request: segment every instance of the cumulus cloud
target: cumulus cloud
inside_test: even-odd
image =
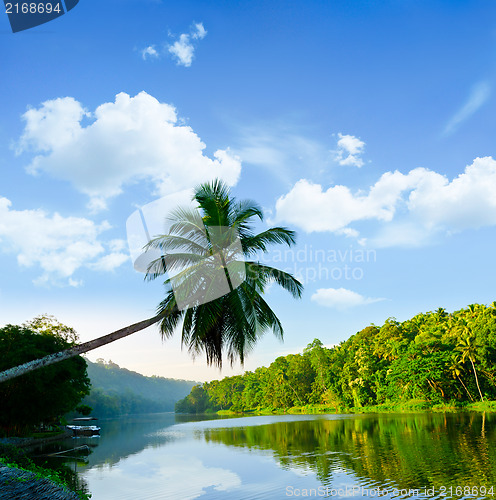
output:
[[[189,33],[185,33],[181,34],[176,42],[168,47],[168,52],[176,59],[176,63],[186,67],[190,67],[194,57],[195,45],[195,41],[205,38],[207,32],[202,23],[195,23]]]
[[[364,151],[365,143],[358,138],[352,135],[345,135],[338,133],[339,139],[337,143],[337,149],[335,152],[335,158],[339,165],[360,167],[364,165],[363,159],[361,157]]]
[[[22,117],[25,122],[25,126],[24,131],[17,148],[17,153],[21,153],[24,150],[30,147],[35,150],[42,152],[49,152],[56,148],[64,147],[78,139],[81,133],[80,121],[89,114],[78,101],[71,97],[50,100],[45,102],[40,109],[28,109]]]
[[[333,186],[324,191],[321,185],[312,183],[305,179],[299,180],[287,195],[278,198],[276,205],[276,218],[290,222],[302,228],[308,232],[322,231],[341,232],[346,231],[348,225],[356,221],[370,219],[377,219],[387,221],[393,218],[397,202],[405,183],[403,174],[396,172],[384,174],[380,180],[371,188],[368,194],[359,192],[354,194],[348,187],[340,185]]]
[[[193,24],[189,32],[180,34],[178,38],[172,44],[166,43],[161,43],[162,49],[157,51],[156,45],[150,45],[140,51],[143,59],[145,60],[150,58],[157,59],[170,54],[179,66],[190,67],[194,59],[194,56],[198,41],[204,39],[207,34],[207,32],[202,23],[193,23]]]
[[[376,244],[383,246],[426,244],[434,234],[458,232],[467,229],[496,225],[496,162],[491,156],[475,159],[462,173],[450,181],[446,176],[424,168],[417,168],[404,175],[398,171],[384,173],[375,184],[366,191],[353,191],[346,186],[340,185],[331,186],[326,190],[320,185],[304,179],[298,181],[288,193],[276,201],[276,219],[293,224],[308,232],[326,231],[353,236],[359,236],[358,230],[349,226],[354,223],[364,221],[377,221],[383,224],[372,238]]]
[[[456,131],[460,124],[476,112],[488,99],[491,93],[491,87],[488,82],[480,82],[473,87],[467,100],[464,104],[454,115],[449,121],[444,130],[444,135],[450,135]]]
[[[368,298],[361,295],[356,292],[342,288],[337,289],[331,288],[326,289],[323,288],[319,289],[311,296],[311,300],[322,306],[342,310],[357,306],[370,304],[384,300],[383,298]]]
[[[155,47],[155,45],[150,45],[141,51],[142,57],[145,61],[148,58],[158,58],[159,54]]]
[[[13,210],[10,200],[0,196],[0,251],[17,254],[17,262],[22,268],[40,267],[43,272],[34,282],[39,285],[53,283],[79,286],[82,282],[72,278],[73,274],[82,267],[89,267],[109,271],[121,265],[129,256],[121,251],[124,247],[120,240],[112,240],[108,245],[99,241],[99,235],[110,228],[107,222],[96,224],[88,219],[76,217],[64,217],[57,213],[49,214],[42,210]]]
[[[194,24],[194,28],[192,31],[192,38],[197,39],[204,39],[207,33],[202,23],[196,23]]]
[[[156,188],[155,194],[162,196],[217,177],[232,185],[237,182],[241,168],[240,160],[227,150],[217,150],[211,158],[203,154],[205,145],[191,127],[181,124],[172,105],[160,102],[144,91],[133,97],[123,92],[116,96],[115,101],[102,104],[91,114],[80,103],[71,97],[60,98],[44,102],[40,107],[28,110],[23,116],[25,128],[18,144],[18,153],[29,151],[35,154],[27,170],[32,174],[44,172],[56,178],[71,182],[77,189],[90,197],[89,206],[93,211],[104,209],[108,199],[121,193],[124,186],[141,180],[152,181]],[[92,121],[86,125],[82,123],[83,117],[91,117]]]
[[[190,35],[186,34],[181,34],[178,40],[168,48],[169,51],[176,59],[177,64],[187,67],[191,66],[193,59],[194,51],[194,47],[190,40]]]

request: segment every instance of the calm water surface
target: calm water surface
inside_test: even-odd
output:
[[[61,444],[66,448],[87,443],[93,452],[84,460],[68,462],[92,494],[92,500],[215,499],[344,498],[496,498],[496,416],[492,414],[422,414],[332,415],[318,416],[303,415],[263,416],[195,421],[190,417],[161,414],[125,418],[99,422],[102,429],[100,438],[70,440]]]

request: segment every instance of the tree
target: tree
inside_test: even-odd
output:
[[[75,357],[52,366],[46,367],[35,374],[29,373],[0,385],[0,398],[2,411],[0,413],[0,426],[8,433],[12,430],[20,432],[32,425],[50,422],[75,408],[90,390],[90,382],[86,372],[86,361],[80,357]],[[22,326],[8,325],[0,329],[0,369],[3,370],[46,354],[59,351],[70,346],[63,334],[59,336],[54,328],[50,333],[44,332],[37,333]]]
[[[476,349],[474,344],[475,338],[470,335],[470,331],[465,320],[460,320],[463,328],[463,333],[458,342],[456,349],[460,354],[460,358],[462,365],[468,357],[471,363],[474,374],[474,376],[479,394],[482,402],[484,400],[479,384],[478,376],[476,370],[474,361],[476,353]]]
[[[463,366],[459,357],[451,356],[451,362],[449,368],[454,378],[458,379],[462,385],[469,397],[473,403],[474,399],[472,395],[460,377],[463,373]]]
[[[78,341],[78,336],[75,329],[59,322],[53,315],[44,314],[34,318],[31,320],[23,324],[22,326],[36,333],[54,335],[63,339],[70,344],[76,344]]]
[[[307,345],[303,352],[305,356],[309,358],[312,367],[315,374],[312,390],[312,403],[320,403],[325,394],[328,389],[327,376],[327,370],[329,363],[329,350],[325,348],[320,340],[316,338],[313,342]]]
[[[173,278],[165,279],[166,297],[159,305],[157,315],[104,336],[0,373],[0,382],[97,348],[137,332],[159,322],[162,335],[166,337],[171,336],[178,323],[183,319],[182,342],[187,345],[192,355],[205,352],[209,364],[222,365],[222,356],[225,352],[232,364],[238,357],[243,365],[245,355],[265,331],[270,330],[279,338],[283,338],[283,329],[279,319],[264,300],[262,294],[271,281],[286,289],[295,297],[300,297],[303,287],[292,275],[254,261],[238,262],[238,269],[246,274],[246,278],[236,289],[231,282],[224,259],[227,253],[223,241],[239,236],[242,254],[246,258],[252,258],[260,252],[267,252],[270,244],[286,244],[290,246],[295,243],[295,232],[282,227],[277,227],[255,234],[253,230],[253,219],[264,220],[261,208],[251,200],[237,201],[231,197],[228,188],[223,182],[217,180],[198,187],[193,198],[199,208],[194,212],[178,209],[171,215],[173,222],[169,233],[154,240],[150,245],[163,250],[165,255],[150,265],[147,279],[155,279],[182,266],[190,266]],[[204,282],[193,283],[199,263],[221,254],[223,268],[230,286],[230,291],[225,295],[203,304],[190,301],[188,309],[180,308],[177,302],[177,295],[172,288],[175,284],[194,294],[206,286]],[[220,243],[210,236],[220,228],[224,229]]]
[[[207,408],[209,400],[207,393],[202,385],[194,385],[190,393],[183,399],[179,401],[175,404],[175,413],[204,413]]]
[[[229,293],[215,300],[182,310],[177,303],[178,293],[170,290],[158,309],[161,320],[160,327],[163,337],[170,337],[182,319],[182,341],[193,355],[205,352],[208,363],[222,366],[222,354],[225,350],[232,365],[238,357],[242,365],[245,356],[264,332],[271,330],[278,338],[283,338],[283,328],[278,318],[265,301],[262,296],[268,284],[274,282],[286,289],[296,298],[301,297],[302,285],[290,274],[251,260],[246,260],[241,271],[246,273],[245,278],[237,288],[232,287],[228,272],[229,263],[223,261],[222,265],[231,289]],[[169,269],[178,267],[187,269],[180,275],[180,285],[195,286],[200,280],[192,279],[196,270],[195,264],[217,254],[225,257],[227,261],[230,257],[223,250],[230,247],[234,234],[239,236],[243,256],[247,259],[261,252],[266,252],[268,245],[282,243],[290,246],[296,242],[294,232],[282,227],[272,228],[254,235],[251,219],[256,218],[263,221],[263,214],[259,206],[250,201],[237,202],[231,198],[226,185],[217,181],[199,186],[194,197],[201,209],[202,221],[198,220],[198,211],[179,210],[171,214],[172,226],[169,235],[160,236],[151,242],[151,246],[161,249],[167,257],[155,261],[148,275],[148,279],[155,279]],[[224,230],[220,236],[214,239],[211,234],[217,228],[229,228],[230,232]],[[164,282],[167,287],[177,285],[178,278],[169,278]],[[173,253],[179,249],[188,251]]]

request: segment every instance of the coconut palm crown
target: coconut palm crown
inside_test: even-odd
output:
[[[222,367],[223,354],[227,355],[231,365],[238,359],[243,364],[247,353],[252,349],[258,338],[270,330],[277,337],[283,339],[283,328],[280,321],[262,296],[269,283],[275,283],[290,292],[293,297],[300,298],[303,290],[302,284],[292,275],[254,260],[258,254],[267,252],[270,245],[277,244],[294,245],[296,233],[284,227],[274,227],[256,234],[253,228],[255,220],[263,221],[262,209],[252,200],[238,201],[230,195],[228,186],[219,179],[196,187],[193,200],[198,206],[197,210],[177,209],[168,216],[170,227],[168,234],[158,236],[149,243],[150,247],[159,248],[163,256],[150,264],[146,278],[153,280],[175,271],[180,270],[174,277],[168,276],[164,283],[167,291],[165,299],[158,305],[157,314],[161,316],[160,329],[163,338],[170,337],[182,321],[182,342],[194,356],[205,351],[208,364]],[[221,255],[220,265],[229,283],[228,293],[204,303],[196,303],[184,308],[178,303],[177,284],[194,283],[188,293],[195,295],[202,286],[195,276],[200,265],[204,275],[205,262],[212,262],[215,255]],[[232,284],[242,274],[243,279]],[[237,240],[238,246],[232,245]]]

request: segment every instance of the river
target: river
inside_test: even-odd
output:
[[[311,498],[491,498],[496,500],[496,415],[473,413],[421,413],[415,414],[307,415],[281,415],[232,418],[177,416],[172,414],[155,414],[100,421],[101,437],[73,439],[56,445],[65,449],[87,443],[92,452],[84,459],[66,462],[74,469],[94,500],[181,500],[200,498],[204,500]]]

